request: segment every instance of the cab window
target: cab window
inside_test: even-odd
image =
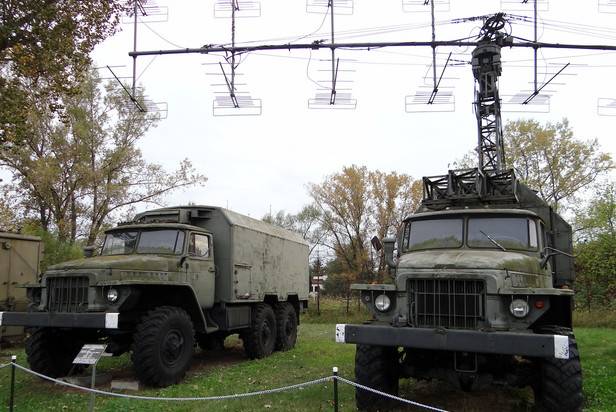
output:
[[[532,250],[537,248],[537,239],[536,222],[525,217],[472,217],[468,219],[468,226],[467,243],[470,248],[497,248],[527,250]]]
[[[410,230],[408,230],[408,238],[404,240],[403,247],[409,250],[419,250],[443,248],[457,248],[462,246],[463,240],[463,218],[448,218],[446,219],[436,219],[412,221],[410,225]]]
[[[193,233],[190,238],[189,247],[189,253],[191,256],[202,257],[210,257],[210,238],[206,235]]]

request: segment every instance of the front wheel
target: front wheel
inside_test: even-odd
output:
[[[576,341],[571,329],[565,328],[549,329],[550,333],[568,336],[569,344],[569,359],[544,358],[539,361],[540,376],[540,380],[534,389],[536,402],[546,410],[551,412],[562,411],[569,411],[574,412],[581,411],[583,402],[582,383],[582,373],[580,359]]]
[[[171,306],[163,306],[149,311],[142,319],[135,332],[131,359],[137,376],[141,382],[149,386],[164,387],[179,382],[184,376],[190,365],[194,350],[194,330],[190,316],[183,309]]]
[[[29,336],[26,342],[25,347],[28,362],[33,371],[54,378],[66,376],[70,372],[73,365],[72,363],[75,357],[79,352],[84,342],[72,331],[49,328],[38,328]]]
[[[355,375],[357,383],[377,390],[397,396],[399,388],[399,367],[398,352],[396,347],[390,347],[356,344],[355,369]],[[356,388],[356,405],[359,410],[379,410],[383,411],[388,410],[395,406],[396,402],[390,399],[372,392],[364,389]]]

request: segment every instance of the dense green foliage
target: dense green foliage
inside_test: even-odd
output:
[[[43,252],[41,262],[41,271],[43,272],[50,266],[59,263],[71,260],[78,259],[83,257],[83,252],[81,248],[78,244],[72,244],[69,242],[60,240],[56,233],[51,233],[34,224],[30,224],[23,228],[23,233],[26,234],[38,236],[41,238],[43,245]]]
[[[578,241],[576,245],[576,267],[577,277],[576,284],[577,298],[576,303],[579,308],[583,308],[587,310],[598,309],[616,310],[616,184],[612,183],[604,187],[590,203],[588,207],[582,210],[579,214],[576,224],[579,228],[577,237]]]
[[[133,205],[140,202],[160,203],[165,194],[177,188],[205,182],[206,178],[195,171],[188,159],[182,161],[174,172],[167,172],[161,165],[144,160],[138,142],[159,119],[156,115],[139,112],[120,84],[109,82],[104,85],[94,70],[88,70],[75,94],[62,96],[66,115],[61,119],[49,108],[46,100],[29,93],[29,119],[27,123],[30,132],[21,137],[23,145],[0,149],[0,164],[12,173],[14,181],[3,188],[13,195],[0,199],[0,210],[20,210],[17,219],[36,219],[42,228],[56,233],[61,241],[75,242],[77,238],[85,237],[88,244],[93,244],[102,230],[122,212],[126,212]],[[5,213],[0,213],[0,219],[8,219]]]
[[[29,109],[28,96],[32,90],[36,90],[37,97],[46,99],[50,110],[61,111],[62,102],[60,96],[74,93],[79,86],[83,74],[90,62],[89,54],[97,44],[116,31],[122,13],[126,11],[131,3],[119,0],[2,0],[0,8],[0,125],[0,143],[8,147],[22,144],[23,134],[28,132]]]

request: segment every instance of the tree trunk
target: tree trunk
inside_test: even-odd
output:
[[[74,191],[72,194],[71,192],[70,209],[71,207],[70,216],[70,243],[73,244],[75,243],[77,230],[77,214],[75,196]]]

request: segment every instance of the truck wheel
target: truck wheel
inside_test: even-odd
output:
[[[251,328],[242,335],[246,355],[251,359],[263,358],[269,356],[273,351],[275,346],[277,333],[276,326],[276,319],[272,307],[264,303],[260,303],[253,308]]]
[[[29,336],[26,342],[25,349],[27,356],[27,360],[32,370],[47,376],[54,378],[67,376],[73,366],[72,362],[80,350],[83,344],[82,340],[76,338],[75,334],[70,331],[63,331],[55,329],[43,328],[38,328]]]
[[[297,315],[292,305],[287,302],[276,305],[276,316],[277,336],[275,349],[281,351],[286,351],[293,348],[295,346],[297,338]]]
[[[397,347],[390,347],[356,344],[355,369],[355,375],[357,383],[384,392],[397,396],[399,387],[399,369]],[[363,389],[356,388],[356,405],[359,410],[389,410],[395,406],[396,402],[390,399]]]
[[[535,401],[539,404],[546,410],[551,412],[562,411],[570,411],[574,412],[582,410],[583,399],[582,388],[582,374],[578,348],[575,338],[571,330],[567,328],[551,328],[542,331],[542,333],[556,334],[569,336],[569,359],[544,358],[540,360],[540,375],[541,379],[538,385],[534,388],[535,392]]]
[[[190,365],[194,350],[194,330],[190,316],[183,309],[171,306],[163,306],[149,311],[142,319],[134,335],[131,359],[138,379],[143,383],[151,386],[164,387],[179,382],[184,376]]]

